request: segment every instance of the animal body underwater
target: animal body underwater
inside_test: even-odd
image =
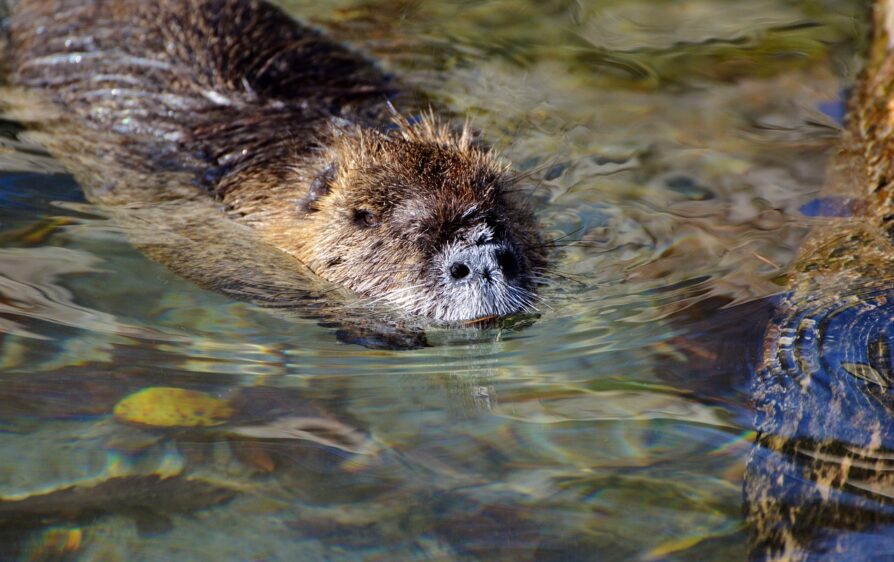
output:
[[[370,61],[297,22],[269,3],[248,0],[162,1],[157,3],[54,0],[28,0],[18,3],[9,23],[12,80],[58,105],[75,122],[105,136],[93,152],[148,174],[186,173],[236,221],[250,227],[259,240],[295,258],[321,278],[407,314],[451,323],[534,310],[547,262],[534,215],[516,189],[519,178],[466,127],[456,132],[430,112],[412,120],[397,115],[389,101],[394,85]],[[87,191],[94,201],[108,200],[115,189]],[[115,197],[127,199],[128,186],[119,186]]]

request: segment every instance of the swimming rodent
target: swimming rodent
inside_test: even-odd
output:
[[[451,322],[530,311],[537,300],[536,287],[546,265],[535,216],[513,190],[517,180],[505,163],[478,142],[468,126],[455,132],[430,113],[412,119],[399,116],[388,100],[394,93],[391,81],[368,60],[292,19],[278,8],[261,1],[239,0],[20,0],[9,19],[9,41],[12,82],[42,94],[91,130],[115,135],[111,156],[147,171],[189,170],[208,194],[220,201],[231,218],[252,228],[262,240],[301,261],[317,275],[405,313]]]

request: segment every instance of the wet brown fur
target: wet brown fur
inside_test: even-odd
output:
[[[232,218],[253,228],[263,240],[300,260],[322,277],[373,298],[385,292],[423,287],[437,298],[436,254],[439,246],[475,224],[485,224],[521,249],[520,262],[533,277],[545,266],[533,214],[506,189],[514,183],[509,168],[490,151],[476,143],[468,126],[456,133],[431,114],[411,123],[392,110],[385,100],[394,91],[388,78],[367,60],[295,21],[268,3],[244,0],[163,0],[151,3],[133,0],[23,0],[10,20],[13,81],[41,92],[92,128],[121,135],[119,142],[103,149],[145,171],[189,170],[213,197],[221,201]]]

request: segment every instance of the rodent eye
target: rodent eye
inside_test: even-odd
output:
[[[378,226],[379,222],[375,214],[368,210],[364,209],[355,209],[353,215],[354,221],[357,225],[368,228],[372,228]]]

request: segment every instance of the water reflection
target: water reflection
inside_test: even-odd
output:
[[[764,361],[755,381],[754,393],[758,439],[750,456],[745,478],[746,504],[754,528],[754,558],[769,556],[805,560],[868,559],[888,550],[890,543],[887,533],[892,522],[891,497],[891,441],[894,406],[888,393],[891,377],[891,294],[880,279],[857,280],[859,268],[846,268],[836,276],[820,277],[824,281],[802,284],[782,304],[781,311],[768,332]]]

